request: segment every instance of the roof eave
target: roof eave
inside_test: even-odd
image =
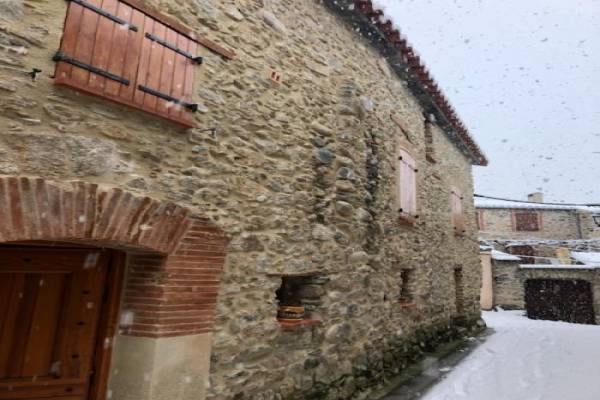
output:
[[[488,160],[470,134],[440,89],[410,45],[400,35],[398,31],[392,30],[380,18],[384,13],[373,9],[370,0],[325,0],[324,3],[333,11],[361,32],[381,54],[385,57],[392,68],[401,79],[407,81],[409,89],[416,98],[426,113],[434,115],[438,123],[448,137],[470,160],[473,165],[484,166],[488,165]]]

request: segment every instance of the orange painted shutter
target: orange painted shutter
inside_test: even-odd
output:
[[[408,151],[401,147],[399,148],[398,176],[399,174],[398,182],[399,212],[414,217],[417,213],[416,173],[417,172],[415,159]]]
[[[175,122],[187,127],[193,127],[193,112],[198,108],[193,102],[194,73],[202,59],[196,59],[198,47],[196,42],[156,18],[147,14],[124,1],[114,0],[77,0],[69,3],[60,50],[55,57],[56,65],[56,83],[137,108]]]
[[[463,206],[463,198],[462,193],[458,188],[453,188],[451,191],[452,218],[454,230],[456,234],[463,234],[465,231],[464,221]]]

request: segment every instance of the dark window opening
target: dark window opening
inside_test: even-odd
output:
[[[600,227],[600,215],[593,215],[593,217],[592,217],[594,222],[597,227]]]
[[[515,223],[515,227],[516,231],[540,231],[539,222],[539,214],[536,212],[532,212],[527,211],[527,212],[514,212]]]
[[[399,299],[400,303],[405,304],[414,304],[413,283],[413,271],[409,269],[405,269],[401,271],[400,277],[401,281]]]
[[[454,271],[455,294],[455,298],[456,312],[459,313],[464,313],[464,302],[463,279],[463,273],[462,268],[456,268]]]
[[[280,287],[276,292],[276,298],[278,303],[277,318],[282,324],[286,328],[301,326],[311,325],[317,322],[314,318],[313,312],[318,308],[321,303],[321,297],[324,293],[322,285],[326,280],[316,276],[288,276],[282,278],[282,283]]]
[[[518,246],[511,246],[506,249],[511,254],[515,255],[520,256],[523,264],[535,264],[535,251],[532,246],[524,245],[520,245]]]

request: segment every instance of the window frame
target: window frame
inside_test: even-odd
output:
[[[512,210],[511,216],[513,228],[513,231],[518,232],[538,232],[542,230],[542,216],[539,211],[531,210]],[[526,214],[535,215],[536,219],[537,229],[519,229],[518,214]]]
[[[418,194],[419,183],[418,182],[418,164],[415,156],[415,152],[412,145],[407,141],[397,137],[396,141],[395,162],[395,210],[398,214],[399,220],[410,225],[415,225],[419,217],[420,205]],[[412,186],[414,192],[412,198],[414,205],[409,212],[405,212],[405,207],[402,188],[406,186],[402,182],[402,170],[409,165],[402,160],[402,152],[406,153],[414,161],[413,172],[414,183]]]
[[[465,236],[466,232],[465,216],[464,203],[464,196],[462,190],[454,186],[450,188],[451,217],[454,235],[457,236]],[[458,203],[459,209],[455,207]]]
[[[479,231],[484,231],[485,229],[485,225],[484,210],[482,209],[478,209],[476,210],[477,222],[477,226]]]

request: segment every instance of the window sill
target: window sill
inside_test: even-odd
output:
[[[321,320],[308,319],[296,320],[298,321],[282,320],[278,319],[280,326],[283,331],[291,331],[302,330],[310,328],[317,325],[321,324]]]
[[[399,305],[400,308],[405,309],[412,309],[416,308],[416,304],[415,303],[410,301],[406,301],[400,300]]]
[[[430,162],[431,163],[437,163],[437,161],[433,156],[432,154],[426,154],[426,160]]]
[[[415,225],[417,222],[417,217],[415,217],[405,213],[399,213],[399,215],[398,219],[402,222],[409,225]]]

